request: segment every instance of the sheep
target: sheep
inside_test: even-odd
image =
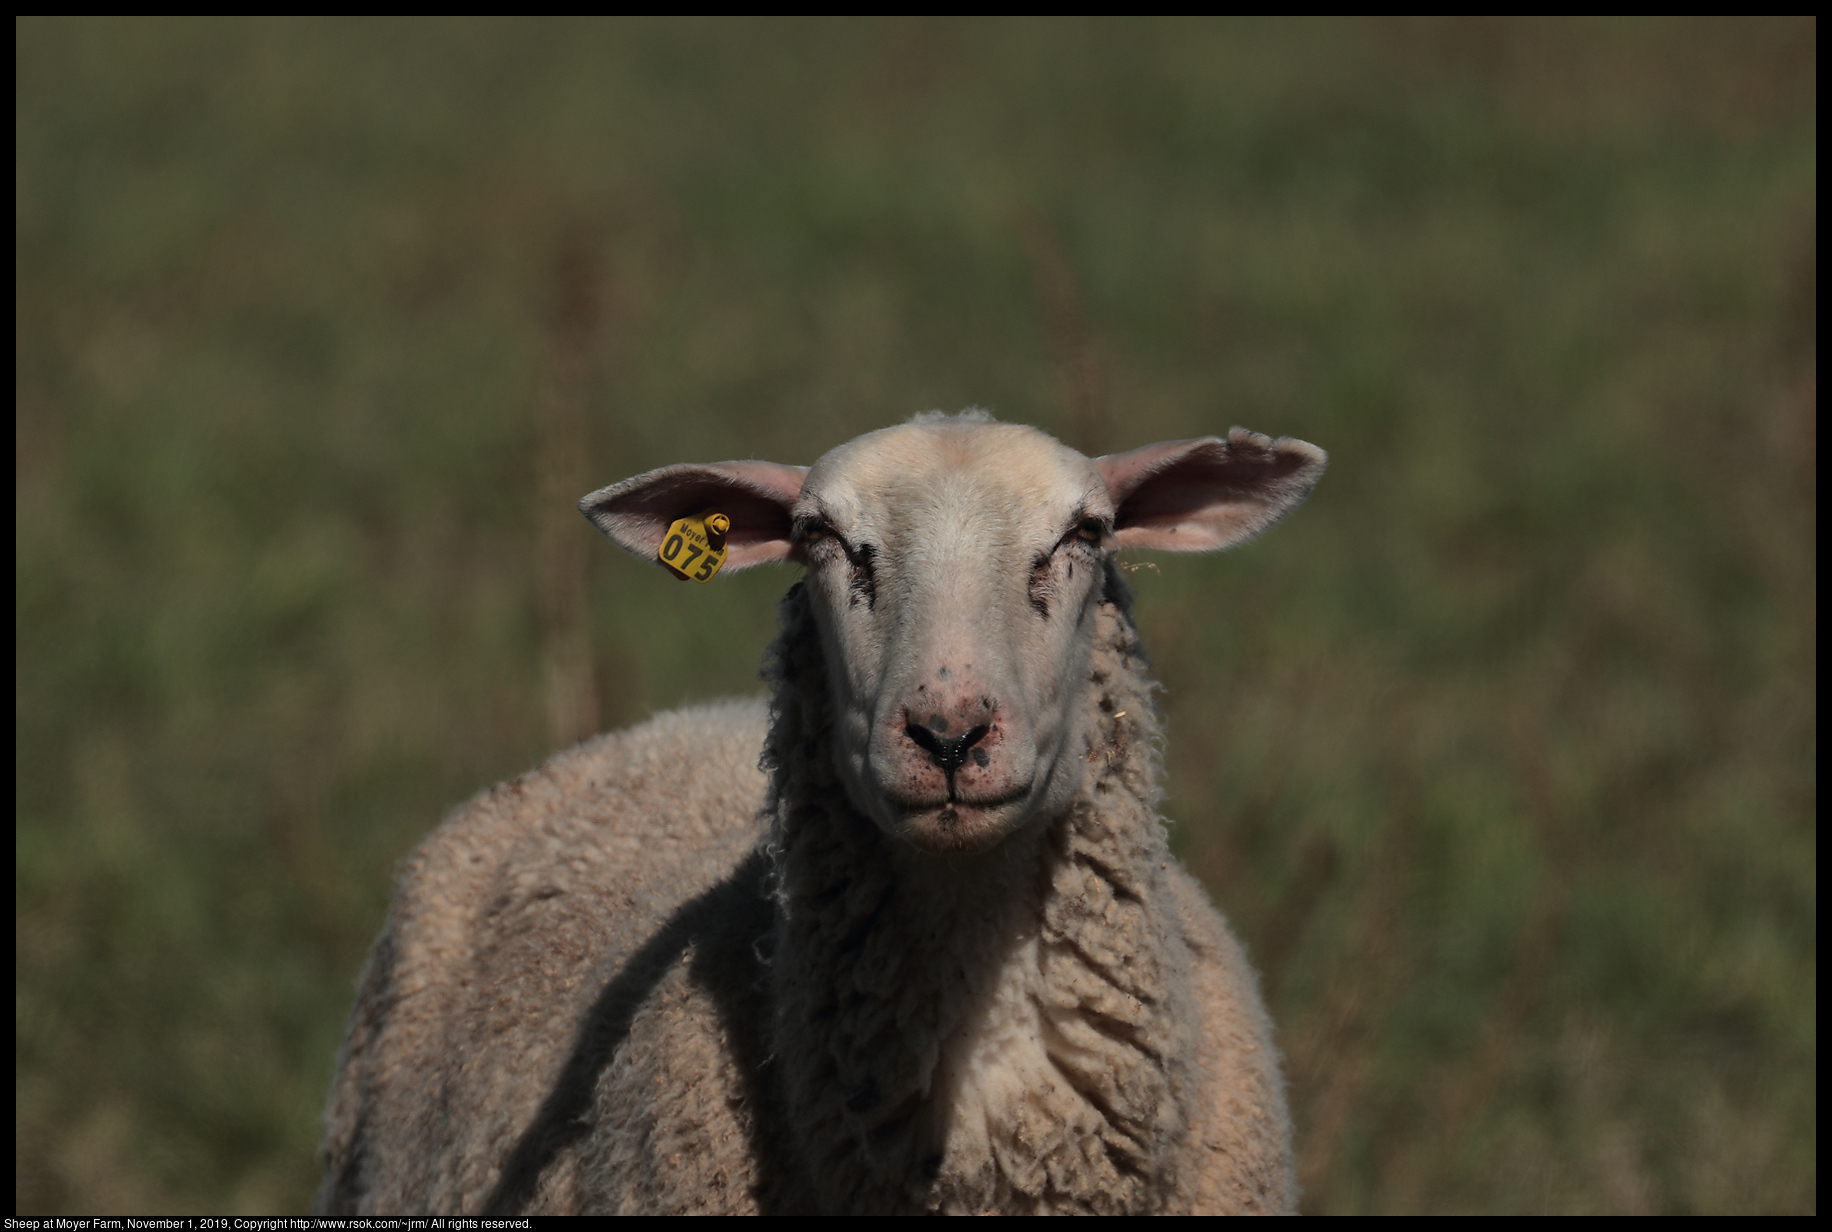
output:
[[[1296,506],[1320,477],[1327,455],[1308,443],[1246,432],[1162,444],[1091,460],[1033,429],[974,412],[925,414],[833,449],[810,469],[756,461],[665,467],[591,493],[580,508],[611,541],[652,561],[674,520],[714,510],[728,517],[725,569],[794,561],[806,571],[784,598],[762,699],[681,709],[585,743],[463,805],[404,862],[386,925],[361,976],[325,1117],[320,1213],[1290,1212],[1297,1204],[1289,1119],[1271,1026],[1248,959],[1200,887],[1171,857],[1159,811],[1160,733],[1150,676],[1113,554],[1119,549],[1216,550],[1250,538]]]

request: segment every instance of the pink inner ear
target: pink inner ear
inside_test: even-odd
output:
[[[1220,439],[1211,437],[1157,443],[1140,447],[1125,453],[1104,456],[1094,460],[1105,480],[1116,509],[1121,508],[1136,489],[1153,474],[1171,464],[1197,446]]]
[[[766,492],[772,495],[778,504],[785,509],[790,507],[798,497],[809,468],[760,460],[740,460],[716,464],[712,468],[729,475],[737,482],[761,493]]]
[[[791,522],[787,513],[799,495],[808,468],[755,460],[719,463],[719,469],[726,472],[752,496],[762,495],[764,500],[743,501],[734,505],[739,512],[724,510],[734,521],[728,537],[728,554],[725,569],[738,569],[760,564],[783,562],[789,559]]]
[[[736,569],[789,559],[790,507],[798,494],[807,468],[749,460],[715,464],[683,465],[662,468],[594,492],[579,503],[582,511],[609,539],[638,556],[653,559],[668,526],[678,518],[707,511],[722,512],[731,520],[725,569]]]
[[[1215,437],[1162,443],[1096,460],[1116,506],[1115,539],[1121,547],[1181,551],[1213,551],[1244,541],[1268,527],[1302,501],[1323,471],[1327,456],[1313,445],[1288,438],[1273,439],[1236,427],[1226,440]]]

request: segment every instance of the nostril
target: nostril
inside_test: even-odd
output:
[[[933,734],[926,728],[913,723],[906,725],[905,734],[915,743],[933,756],[939,758],[944,743],[954,743],[950,741],[944,741]]]
[[[954,739],[941,738],[925,727],[910,722],[905,728],[905,733],[913,742],[926,751],[937,766],[950,775],[965,764],[969,758],[969,749],[986,736],[990,729],[989,725],[981,725]],[[983,768],[990,762],[985,750],[974,749],[971,757],[975,764]]]

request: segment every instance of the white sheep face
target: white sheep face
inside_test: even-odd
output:
[[[987,850],[1032,819],[1061,810],[1079,785],[1084,757],[1085,682],[1108,553],[1124,547],[1209,551],[1248,538],[1301,501],[1324,467],[1323,452],[1301,441],[1269,439],[1237,428],[1228,437],[1166,443],[1092,461],[1036,430],[972,413],[956,418],[929,416],[860,437],[827,453],[811,470],[756,461],[664,468],[591,494],[580,507],[614,542],[651,559],[672,519],[715,507],[732,520],[726,569],[783,559],[804,564],[822,637],[836,719],[833,761],[853,803],[887,833],[928,854],[966,854]]]
[[[793,549],[806,568],[828,663],[837,727],[833,756],[851,800],[887,832],[928,853],[984,851],[1033,817],[1061,809],[1079,783],[1081,698],[1114,510],[1106,484],[1093,462],[1034,430],[1016,425],[942,420],[874,432],[828,453],[809,473],[791,510]]]

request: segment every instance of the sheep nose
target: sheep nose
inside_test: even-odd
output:
[[[950,775],[965,764],[969,756],[969,750],[990,731],[989,725],[982,724],[955,738],[941,738],[927,728],[914,723],[908,723],[904,733],[915,743],[926,751],[937,766]],[[984,767],[988,760],[984,751],[979,751],[976,763]]]

